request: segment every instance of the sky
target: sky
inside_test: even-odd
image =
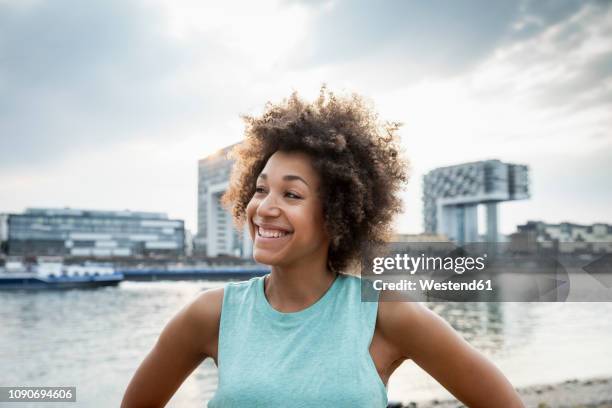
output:
[[[503,203],[499,206],[500,232],[510,233],[527,220],[612,223],[612,159],[612,1],[515,1],[493,2],[485,0],[379,1],[328,1],[266,0],[241,2],[189,0],[0,0],[0,213],[21,212],[28,207],[55,207],[166,212],[172,218],[185,219],[187,229],[197,233],[197,160],[243,138],[244,125],[240,115],[262,113],[266,101],[278,102],[295,90],[308,99],[314,98],[323,82],[337,94],[359,93],[372,102],[382,120],[401,121],[401,145],[411,162],[410,180],[402,194],[405,212],[396,219],[397,232],[414,233],[422,232],[421,176],[436,167],[492,158],[530,166],[531,199]]]

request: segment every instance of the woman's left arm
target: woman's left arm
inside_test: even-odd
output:
[[[523,403],[511,384],[496,366],[461,337],[446,321],[424,306],[416,302],[381,301],[379,305],[378,326],[381,334],[403,357],[411,359],[432,376],[459,400],[471,408],[487,407],[506,408],[525,408]]]

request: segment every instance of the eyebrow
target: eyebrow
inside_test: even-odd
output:
[[[284,175],[282,179],[286,181],[292,181],[297,180],[301,181],[309,187],[310,187],[306,181],[301,177],[297,175],[287,174],[289,175]],[[263,173],[261,173],[258,178],[263,178],[261,179],[267,180],[267,174]]]

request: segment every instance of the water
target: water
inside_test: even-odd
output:
[[[152,347],[166,323],[203,289],[218,286],[223,282],[192,281],[188,282],[122,282],[118,287],[60,292],[0,292],[0,386],[77,386],[77,402],[69,405],[76,407],[110,407],[119,405],[127,384],[138,366]],[[612,325],[609,318],[612,314],[612,303],[440,303],[428,305],[447,320],[472,344],[491,358],[515,386],[561,381],[568,379],[612,374]],[[436,381],[412,362],[405,362],[389,380],[389,399],[405,401],[450,396]],[[206,359],[188,378],[170,401],[167,407],[204,406],[217,387],[217,371],[211,359]],[[19,403],[20,407],[41,405]]]

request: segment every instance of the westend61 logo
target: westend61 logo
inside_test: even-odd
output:
[[[373,265],[372,272],[375,274],[381,274],[387,271],[405,271],[412,275],[420,271],[451,271],[457,274],[462,274],[467,271],[482,271],[485,267],[485,260],[487,256],[486,253],[481,256],[475,257],[457,257],[425,256],[425,254],[415,257],[405,254],[397,254],[393,257],[377,257],[373,259]]]

